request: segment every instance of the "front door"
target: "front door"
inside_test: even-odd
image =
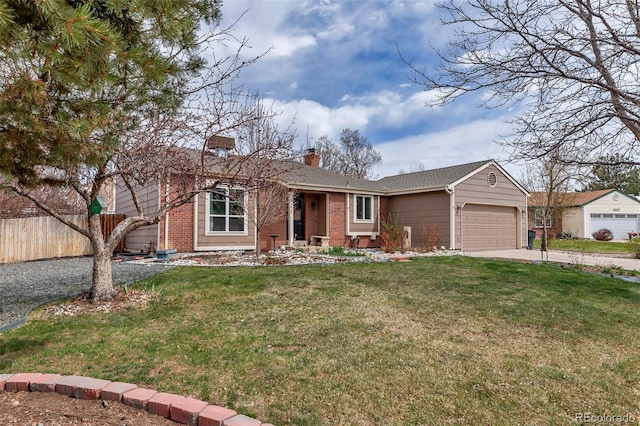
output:
[[[296,194],[294,201],[293,211],[294,217],[293,229],[294,233],[294,240],[305,240],[304,215],[304,194]]]

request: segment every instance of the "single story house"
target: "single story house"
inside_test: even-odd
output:
[[[592,238],[592,234],[598,230],[604,228],[610,229],[615,239],[627,239],[629,232],[640,232],[640,200],[614,189],[595,191],[570,193],[569,206],[563,209],[561,215],[553,215],[547,219],[548,234],[553,237],[563,232],[567,232],[579,238]],[[542,230],[542,219],[536,206],[529,206],[530,227],[540,234]]]
[[[425,246],[424,228],[435,227],[441,235],[438,247],[462,250],[521,248],[527,242],[527,191],[496,162],[489,160],[371,180],[348,177],[320,168],[320,156],[310,149],[302,163],[288,164],[276,179],[286,190],[279,202],[275,220],[260,228],[260,250],[271,249],[274,245],[291,247],[302,244],[333,246],[381,247],[381,222],[392,216],[403,226],[410,227],[410,240],[412,248]],[[174,248],[182,252],[226,250],[255,250],[257,246],[256,229],[256,196],[241,185],[233,184],[213,192],[199,194],[191,202],[169,212],[160,223],[133,231],[126,237],[126,248],[133,250],[141,250],[152,245],[158,248]],[[157,209],[162,201],[161,195],[172,191],[167,182],[146,188],[141,199],[149,210]],[[116,203],[116,212],[135,215],[132,202],[126,191],[119,191]]]

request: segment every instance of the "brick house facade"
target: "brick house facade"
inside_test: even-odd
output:
[[[273,220],[262,227],[258,238],[251,218],[256,208],[254,198],[248,190],[242,197],[243,206],[238,216],[230,215],[232,199],[218,199],[214,193],[201,193],[189,202],[171,211],[157,224],[134,231],[127,238],[127,249],[140,250],[145,242],[153,241],[159,249],[174,248],[180,252],[226,250],[255,250],[258,239],[261,251],[283,246],[295,246],[297,241],[309,244],[366,248],[381,247],[381,219],[386,219],[391,212],[400,219],[401,225],[412,227],[411,246],[423,247],[425,243],[422,228],[435,222],[444,235],[439,245],[453,249],[519,248],[526,244],[527,216],[527,192],[496,163],[492,160],[384,178],[377,181],[352,178],[319,168],[319,155],[309,151],[302,163],[287,163],[286,171],[278,177],[278,181],[288,191],[279,202],[282,206],[273,216]],[[163,185],[148,190],[147,204],[161,206],[160,200],[168,188]],[[130,203],[123,192],[117,202],[119,213],[130,214]],[[226,206],[226,213],[213,210]],[[172,193],[179,189],[168,184]]]

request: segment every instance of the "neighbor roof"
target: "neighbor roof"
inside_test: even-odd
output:
[[[601,190],[585,192],[577,192],[565,193],[571,196],[571,197],[567,199],[567,204],[577,207],[581,207],[594,201],[606,195],[616,191],[615,189],[604,189],[606,190]],[[533,200],[537,199],[536,196],[544,193],[540,192],[534,192],[530,194]],[[633,197],[628,197],[637,201],[639,201]],[[534,204],[529,204],[532,206]]]
[[[615,191],[615,189],[607,189],[603,190],[594,191],[586,192],[576,192],[572,199],[572,204],[576,206],[582,206],[595,200],[611,192]]]

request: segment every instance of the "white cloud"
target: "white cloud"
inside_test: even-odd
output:
[[[269,1],[252,0],[248,1],[232,1],[224,2],[222,7],[223,17],[223,22],[227,25],[241,17],[235,28],[235,33],[239,36],[247,35],[252,51],[248,50],[242,53],[247,56],[253,56],[273,48],[268,57],[289,57],[302,50],[316,45],[316,38],[311,34],[303,32],[298,28],[288,31],[285,22],[288,14],[300,6],[297,2],[281,1]]]
[[[504,160],[500,163],[508,169],[506,154],[499,145],[494,142],[501,134],[505,134],[509,129],[508,124],[505,124],[505,116],[490,120],[478,120],[462,124],[440,132],[427,132],[423,134],[377,144],[375,148],[379,150],[383,159],[383,163],[376,171],[380,177],[398,174],[401,169],[407,171],[421,163],[428,169],[432,169],[488,159]]]

